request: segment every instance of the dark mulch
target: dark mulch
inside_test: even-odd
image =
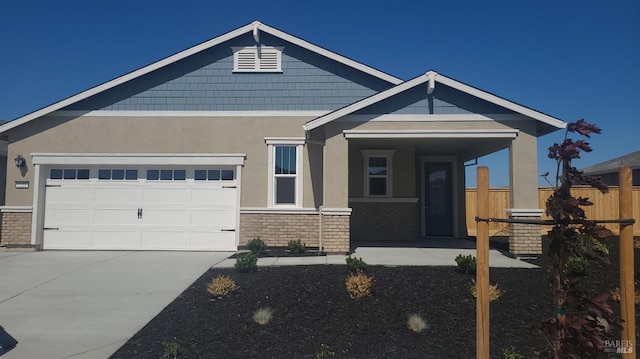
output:
[[[474,277],[459,272],[453,267],[395,267],[371,266],[365,271],[375,278],[372,296],[357,300],[350,299],[345,290],[346,266],[265,267],[254,273],[238,273],[232,269],[209,270],[111,357],[114,358],[159,358],[164,352],[163,342],[176,342],[179,346],[178,358],[315,358],[323,343],[328,345],[337,358],[475,358],[475,299],[468,293],[468,283]],[[491,282],[496,282],[507,292],[497,301],[491,303],[490,314],[491,358],[501,358],[504,347],[512,346],[529,359],[533,348],[547,348],[545,336],[534,328],[543,319],[552,315],[551,294],[544,269],[509,269],[491,268],[490,273]],[[619,285],[617,246],[613,246],[611,255],[612,265],[591,265],[587,279],[594,290],[610,290]],[[205,285],[218,274],[230,275],[241,287],[228,298],[211,300]],[[407,317],[414,312],[424,317],[430,327],[421,333],[414,333],[407,328]],[[274,319],[266,325],[259,325],[252,320],[253,311],[266,305],[274,309]],[[533,261],[543,265],[547,259],[541,258]],[[638,253],[636,249],[636,274],[638,270]]]
[[[320,250],[316,247],[311,247],[307,248],[305,252],[299,253],[293,252],[285,247],[268,247],[266,251],[257,255],[257,257],[261,258],[266,257],[305,257],[322,256],[326,256],[326,252]],[[239,252],[231,256],[230,258],[237,258],[245,255],[249,251],[244,247],[239,247]]]

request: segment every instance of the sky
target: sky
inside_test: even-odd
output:
[[[573,163],[581,168],[639,150],[640,116],[634,106],[640,103],[640,2],[636,0],[530,1],[431,1],[427,0],[311,1],[215,1],[61,0],[57,1],[7,0],[0,5],[0,120],[12,120],[195,45],[257,20],[332,51],[403,79],[409,79],[431,70],[568,122],[584,119],[601,127],[603,135],[596,135],[589,141],[595,150]],[[489,166],[491,187],[509,186],[507,150],[478,159],[478,165]],[[555,172],[555,163],[547,158],[547,147],[563,139],[564,133],[560,131],[538,138],[538,173]],[[468,166],[466,186],[475,186],[476,166]]]

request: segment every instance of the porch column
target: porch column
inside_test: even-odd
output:
[[[330,253],[348,253],[350,248],[350,218],[351,210],[348,206],[348,173],[349,169],[348,156],[348,143],[339,127],[332,123],[325,126],[326,136],[323,157],[323,205],[321,209],[321,241],[323,249]]]
[[[511,208],[507,210],[507,215],[513,219],[540,219],[543,211],[539,209],[538,196],[538,184],[537,149],[536,124],[532,120],[531,123],[519,121],[518,126],[520,131],[518,135],[512,142],[509,149],[510,197],[510,204]],[[509,224],[509,251],[515,255],[542,254],[541,226],[533,224]]]

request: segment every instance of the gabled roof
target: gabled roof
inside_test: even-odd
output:
[[[397,85],[385,91],[376,94],[308,122],[303,126],[306,131],[314,129],[332,121],[355,112],[364,108],[420,85],[426,83],[431,79],[434,83],[436,92],[438,87],[435,83],[439,83],[505,108],[534,119],[558,129],[566,127],[566,123],[561,120],[518,104],[447,77],[430,70],[422,75]]]
[[[640,150],[632,153],[616,158],[593,165],[582,170],[586,174],[591,175],[595,175],[607,173],[618,172],[619,168],[623,166],[629,167],[633,170],[640,169]]]
[[[378,78],[395,85],[400,84],[403,80],[328,50],[269,26],[258,21],[255,21],[249,24],[170,56],[156,62],[87,90],[26,115],[0,126],[1,133],[58,110],[97,94],[142,76],[156,70],[213,47],[217,45],[250,32],[264,32],[301,47]]]

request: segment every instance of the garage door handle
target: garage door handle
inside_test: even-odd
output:
[[[138,208],[138,214],[137,212],[138,219],[141,219],[142,217],[142,208]]]
[[[222,186],[223,189],[235,189],[238,187],[236,186]]]
[[[59,230],[59,228],[55,227],[44,227],[43,230]]]
[[[235,229],[221,229],[222,232],[235,232]]]

